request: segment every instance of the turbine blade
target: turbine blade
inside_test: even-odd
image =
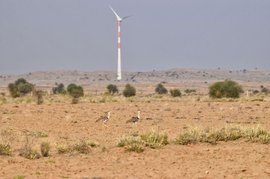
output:
[[[132,17],[132,15],[128,15],[130,16],[126,16],[122,18],[122,20],[126,19],[130,17]]]
[[[110,5],[109,7],[115,15],[118,21],[121,21],[122,19],[114,10]]]

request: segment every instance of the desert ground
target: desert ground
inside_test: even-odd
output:
[[[129,98],[118,95],[111,97],[93,92],[80,99],[79,104],[70,104],[71,98],[64,95],[45,95],[43,104],[37,105],[33,97],[28,96],[17,99],[12,99],[6,94],[0,105],[0,122],[1,140],[10,142],[12,152],[10,156],[0,155],[0,178],[6,179],[21,178],[47,178],[55,179],[68,178],[72,179],[101,178],[270,178],[270,145],[250,142],[243,139],[226,142],[219,142],[215,145],[207,143],[200,143],[184,145],[179,145],[172,142],[181,131],[191,128],[223,128],[227,126],[255,127],[259,126],[269,131],[270,127],[270,97],[250,97],[243,96],[239,99],[233,100],[222,99],[218,100],[211,99],[205,94],[184,95],[180,98],[173,98],[169,96],[149,95],[153,87],[141,84],[138,96]],[[117,146],[120,138],[127,135],[140,134],[151,130],[162,131],[168,134],[169,144],[156,149],[147,148],[141,153],[131,152],[122,147]],[[50,146],[49,156],[31,160],[18,155],[27,142],[34,149],[39,151],[41,142],[48,142]],[[77,152],[58,153],[58,147],[62,145],[74,145],[82,141],[90,141],[94,144],[89,153],[85,154]],[[105,111],[111,111],[111,118],[106,124],[95,122]],[[141,110],[141,120],[137,123],[126,123],[132,116],[136,116],[138,110]]]
[[[212,99],[208,97],[208,88],[211,83],[226,79],[236,79],[243,87],[244,91],[260,90],[260,86],[270,87],[269,77],[270,71],[250,70],[231,71],[227,70],[196,70],[174,69],[167,71],[137,72],[123,74],[127,77],[120,83],[114,82],[114,73],[108,72],[37,72],[19,75],[0,75],[0,144],[9,144],[11,153],[7,155],[0,155],[0,178],[7,179],[49,178],[54,179],[67,178],[71,179],[112,178],[270,178],[270,144],[265,144],[258,142],[252,142],[242,138],[234,141],[220,141],[215,144],[198,142],[185,145],[175,144],[176,137],[182,132],[191,129],[222,129],[228,127],[262,128],[269,132],[270,126],[270,97],[263,95],[248,95],[244,92],[239,99]],[[150,131],[155,131],[167,133],[169,144],[154,149],[147,147],[140,153],[129,151],[124,147],[118,146],[120,140],[125,136],[133,136],[140,135]],[[35,97],[29,96],[12,99],[7,90],[7,85],[20,77],[25,78],[35,85],[46,92],[43,104],[37,106]],[[67,95],[51,95],[51,89],[55,84],[62,82],[66,85],[72,82],[83,86],[85,90],[85,96],[81,98],[79,104],[71,104],[71,98]],[[119,94],[114,96],[106,95],[106,86],[111,83],[116,83],[121,93],[126,83],[130,83],[136,87],[137,93],[136,97],[126,98]],[[28,159],[20,155],[21,151],[27,146],[40,153],[40,145],[45,142],[50,144],[49,156],[36,159]],[[167,95],[154,95],[155,84],[162,81],[168,89],[179,88],[182,93],[182,97],[174,98]],[[77,151],[58,152],[70,146],[75,146],[83,143],[91,144],[86,153]],[[107,111],[111,111],[111,117],[106,124],[95,121]],[[137,115],[137,111],[141,111],[141,120],[137,123],[125,123],[132,117]],[[186,94],[184,89],[196,89],[196,93]]]

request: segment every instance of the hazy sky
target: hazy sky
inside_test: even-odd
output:
[[[133,16],[122,23],[122,41],[123,71],[144,71],[156,69],[185,68],[203,68],[252,69],[256,67],[263,69],[270,69],[270,0],[133,0],[12,0],[0,0],[0,74],[13,73],[20,73],[44,70],[82,70],[86,71],[99,70],[116,70],[117,64],[117,36],[116,19],[108,7],[109,3],[122,16],[131,15]]]

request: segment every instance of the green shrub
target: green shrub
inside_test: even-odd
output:
[[[168,90],[163,86],[164,85],[160,83],[156,86],[155,91],[157,94],[167,94],[168,92]]]
[[[262,85],[261,86],[261,93],[267,94],[266,95],[270,93],[270,90]]]
[[[8,86],[9,91],[12,97],[14,98],[22,96],[27,94],[33,91],[34,87],[34,85],[26,81],[25,79],[21,78],[17,80],[13,83],[10,83]]]
[[[135,87],[131,86],[133,85],[127,84],[125,87],[124,92],[123,90],[123,94],[126,98],[127,97],[135,96],[136,95],[136,91]]]
[[[172,97],[181,97],[181,91],[178,89],[173,89],[169,91],[171,92],[170,93]]]
[[[21,84],[23,83],[21,83],[17,86],[18,90],[20,93],[20,94],[24,96],[25,95],[31,92],[32,92],[32,91],[34,87],[32,84],[27,82],[28,83]]]
[[[230,98],[239,98],[240,94],[241,93],[243,92],[242,87],[236,82],[230,80],[226,80],[222,82],[217,82],[210,86],[209,89],[209,96],[213,98],[223,98],[221,97]]]
[[[73,83],[72,83],[68,85],[67,88],[67,92],[70,94],[72,90],[72,89],[77,87],[77,85]]]
[[[114,95],[114,94],[119,92],[117,86],[112,84],[109,84],[107,87],[108,92],[112,95]]]
[[[11,96],[14,98],[21,96],[20,95],[17,87],[14,83],[10,83],[8,86],[9,91]]]
[[[73,97],[72,102],[72,104],[77,104],[79,102],[79,98],[83,96],[84,96],[84,91],[82,86],[78,86],[74,84],[70,84],[69,86],[68,84],[67,90],[69,94],[69,95]]]
[[[57,86],[52,88],[53,94],[65,94],[66,93],[64,84],[62,83],[58,84],[57,85]]]
[[[186,89],[185,92],[187,94],[196,93],[196,90],[194,89]]]

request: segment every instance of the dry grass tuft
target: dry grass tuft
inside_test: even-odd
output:
[[[198,142],[216,144],[220,141],[232,141],[240,139],[248,139],[248,141],[261,143],[265,144],[269,144],[270,142],[270,133],[263,129],[258,126],[259,127],[253,128],[231,127],[227,127],[220,129],[210,129],[212,130],[195,128],[186,130],[181,133],[176,137],[175,142],[177,144],[184,145],[198,143]]]
[[[144,142],[141,138],[140,136],[125,136],[121,138],[118,143],[118,147],[125,147],[127,151],[131,151],[139,153],[143,152],[144,150],[145,143]]]
[[[0,144],[0,155],[11,155],[11,146],[8,144]]]
[[[59,154],[63,154],[67,153],[72,152],[72,148],[70,146],[62,144],[58,144],[56,147],[57,149],[57,151]]]
[[[149,132],[147,132],[141,135],[141,139],[145,142],[146,146],[150,147],[151,148],[158,148],[165,145],[169,144],[168,139],[168,137],[166,133],[164,132],[158,132],[153,130]]]
[[[14,139],[12,135],[9,131],[4,130],[4,132],[3,130],[0,134],[0,155],[11,155],[11,143],[12,143]]]
[[[31,160],[38,159],[42,156],[37,152],[38,151],[33,150],[32,146],[28,139],[29,138],[26,138],[26,142],[24,146],[20,149],[20,151],[19,155],[23,157]]]
[[[61,154],[76,152],[83,154],[87,154],[91,152],[91,148],[93,147],[97,147],[98,145],[99,144],[86,140],[81,140],[80,142],[73,145],[68,145],[58,144],[56,148],[57,148],[58,153]]]
[[[82,154],[86,154],[90,153],[91,149],[91,146],[85,141],[81,141],[80,143],[76,144],[72,147],[73,151],[77,151],[77,152]]]
[[[144,133],[144,134],[134,136],[134,135],[125,136],[120,139],[118,143],[118,147],[125,147],[127,151],[131,151],[139,153],[144,151],[145,147],[149,147],[153,149],[159,148],[163,146],[168,144],[168,138],[167,134],[163,132],[159,132],[152,130],[152,131]]]

